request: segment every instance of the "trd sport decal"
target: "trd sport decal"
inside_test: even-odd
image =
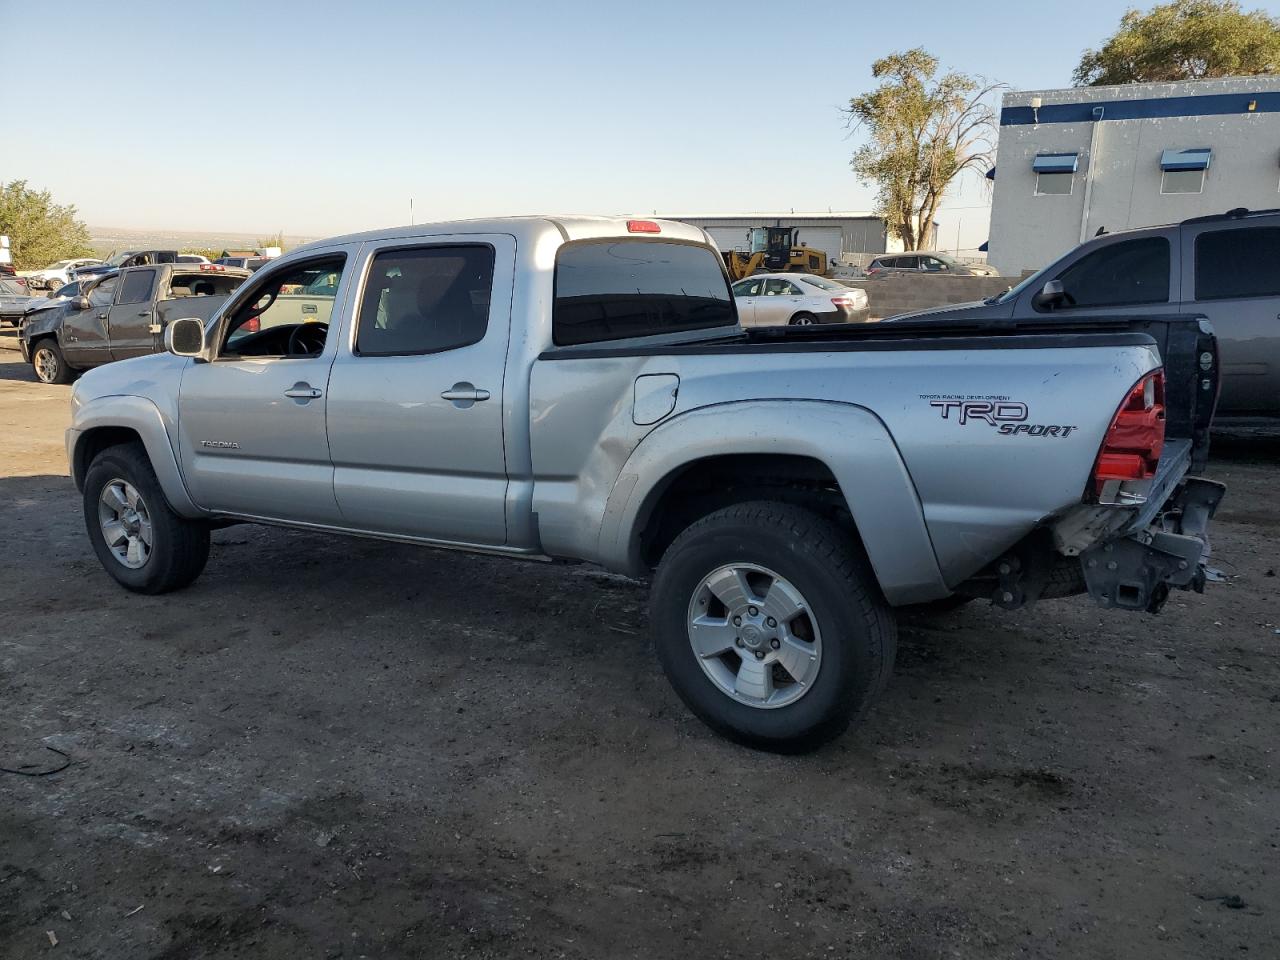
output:
[[[976,422],[994,427],[999,434],[1010,436],[1055,437],[1066,438],[1078,428],[1074,425],[1044,424],[1028,424],[1029,410],[1027,404],[999,395],[982,396],[966,395],[920,395],[920,399],[928,401],[931,406],[940,411],[942,419],[964,426]]]

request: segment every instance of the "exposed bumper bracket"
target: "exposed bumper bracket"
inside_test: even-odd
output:
[[[1092,547],[1081,554],[1080,560],[1089,594],[1102,607],[1158,613],[1172,587],[1202,591],[1205,580],[1205,563],[1210,553],[1206,532],[1209,521],[1225,493],[1225,485],[1200,478],[1187,478],[1165,507],[1165,512],[1152,524],[1118,539]]]

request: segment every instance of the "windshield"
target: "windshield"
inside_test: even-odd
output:
[[[55,270],[64,268],[74,263],[74,260],[61,260],[52,264],[46,269]]]
[[[127,258],[133,255],[133,251],[124,251],[119,253],[113,252],[105,262],[106,266],[121,266]]]
[[[17,296],[26,297],[30,295],[27,290],[19,285],[15,282],[7,279],[0,279],[0,295],[9,296]]]
[[[1006,303],[1015,299],[1025,290],[1035,285],[1049,268],[1045,268],[1040,271],[1029,276],[1014,286],[1007,289],[1002,293],[983,301],[988,305],[996,305]]]

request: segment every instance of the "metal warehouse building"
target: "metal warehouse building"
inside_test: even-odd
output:
[[[889,237],[883,218],[867,213],[828,213],[819,214],[773,213],[741,214],[722,216],[667,216],[663,217],[707,229],[722,251],[749,250],[749,235],[752,227],[781,226],[798,228],[795,242],[826,252],[830,260],[862,265],[876,254],[901,250],[901,242]]]
[[[1039,268],[1097,232],[1163,224],[1240,207],[1256,209],[1280,207],[1280,76],[1111,86],[1009,93],[1002,104],[988,259],[1006,277]]]

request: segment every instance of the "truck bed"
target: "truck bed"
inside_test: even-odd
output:
[[[1208,459],[1210,429],[1219,388],[1219,367],[1216,342],[1208,319],[1195,313],[1141,317],[1117,316],[1063,321],[988,319],[894,321],[886,323],[753,328],[738,336],[680,343],[567,347],[544,351],[540,360],[664,355],[681,356],[791,352],[858,352],[881,351],[1070,349],[1101,346],[1156,345],[1166,371],[1166,437],[1189,439],[1191,470],[1200,471]]]

